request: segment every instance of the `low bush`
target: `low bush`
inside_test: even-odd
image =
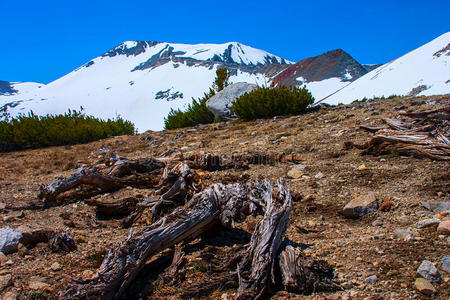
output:
[[[7,121],[0,121],[0,152],[34,148],[38,148],[50,146],[66,145],[89,142],[112,136],[128,134],[134,134],[135,130],[134,126],[131,122],[123,120],[119,117],[113,120],[109,119],[105,121],[91,116],[87,116],[80,111],[70,111],[62,115],[57,115],[37,116],[32,112],[27,115],[23,115],[16,118],[12,118]]]
[[[213,114],[206,106],[206,101],[220,91],[229,85],[229,74],[226,68],[220,68],[216,70],[216,77],[212,86],[207,93],[205,93],[203,97],[197,100],[193,98],[193,102],[189,104],[187,110],[185,111],[171,109],[168,115],[164,120],[164,129],[174,129],[194,126],[198,124],[207,124],[212,123],[216,120]]]
[[[206,106],[206,101],[215,94],[215,90],[211,89],[208,93],[205,93],[203,97],[197,100],[193,99],[193,103],[189,104],[187,110],[183,112],[179,109],[171,109],[168,115],[164,120],[164,125],[165,129],[173,129],[194,126],[198,124],[206,124],[213,123],[215,118],[213,114]]]
[[[306,88],[290,87],[286,87],[270,88],[264,87],[259,89],[254,90],[239,97],[233,102],[231,109],[239,118],[246,120],[254,120],[260,118],[268,118],[276,116],[293,115],[304,113],[310,104],[314,103],[314,99],[311,94]]]

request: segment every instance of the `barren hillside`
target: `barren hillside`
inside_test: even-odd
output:
[[[384,117],[397,117],[402,110],[420,111],[450,105],[450,95],[441,96],[409,98],[393,98],[326,108],[300,116],[282,117],[251,122],[233,121],[171,131],[149,132],[140,135],[116,137],[88,144],[0,154],[0,201],[6,205],[1,212],[0,227],[66,230],[74,237],[77,249],[67,254],[54,253],[44,244],[40,243],[29,249],[19,244],[19,252],[0,257],[1,270],[0,291],[2,295],[15,295],[20,299],[36,299],[56,296],[74,282],[91,278],[96,272],[108,250],[115,247],[128,236],[129,230],[121,227],[121,218],[97,218],[95,208],[86,203],[83,189],[65,196],[59,205],[43,209],[37,197],[40,185],[50,183],[74,173],[79,167],[102,163],[113,154],[129,158],[154,157],[168,157],[177,152],[187,155],[198,150],[230,155],[234,152],[249,151],[295,153],[302,159],[296,163],[275,163],[267,165],[250,165],[248,170],[232,169],[212,172],[198,171],[204,185],[263,177],[273,182],[283,176],[295,195],[286,237],[303,247],[305,256],[326,261],[335,267],[336,278],[344,290],[332,293],[317,293],[307,296],[278,292],[272,299],[423,299],[427,297],[415,290],[414,281],[420,276],[415,272],[424,259],[435,263],[443,279],[433,284],[438,299],[448,299],[450,274],[442,267],[442,258],[449,255],[449,237],[437,234],[435,226],[418,229],[414,223],[429,218],[449,219],[448,210],[437,211],[425,203],[450,203],[450,178],[448,162],[399,155],[396,151],[383,156],[361,155],[361,150],[344,148],[344,143],[349,141],[360,144],[369,140],[372,134],[360,129],[359,125],[382,126]],[[126,291],[124,298],[163,299],[193,298],[216,299],[232,299],[237,288],[232,284],[192,289],[206,285],[219,274],[214,265],[229,258],[226,254],[246,245],[258,219],[249,217],[236,231],[222,230],[182,245],[186,260],[182,279],[165,282],[159,276],[172,261],[173,251],[165,251],[148,263],[139,276]],[[380,207],[377,211],[357,219],[348,219],[342,213],[343,208],[351,199],[374,192]],[[143,199],[152,193],[148,189],[126,188],[113,193],[96,195],[96,199]],[[145,216],[133,225],[134,230],[142,229],[151,219]],[[411,238],[401,238],[397,232],[398,228],[412,231]],[[377,279],[365,280],[375,274]]]

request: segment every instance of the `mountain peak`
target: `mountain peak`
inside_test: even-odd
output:
[[[367,73],[366,69],[350,56],[348,53],[341,49],[334,49],[336,50],[329,51],[317,56],[304,59],[289,67],[284,71],[275,77],[273,81],[273,85],[284,85],[288,86],[293,85],[297,85],[301,82],[312,82],[325,80],[331,78],[338,78],[344,81],[352,81]]]

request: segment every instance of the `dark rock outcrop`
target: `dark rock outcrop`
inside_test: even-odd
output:
[[[331,78],[340,78],[344,81],[353,81],[367,73],[367,70],[347,53],[341,49],[330,51],[318,56],[307,58],[295,64],[288,67],[274,78],[273,83],[274,86],[292,86],[301,85],[305,82],[296,79],[302,77],[306,82],[319,81]]]

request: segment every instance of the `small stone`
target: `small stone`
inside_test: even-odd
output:
[[[363,164],[359,166],[358,165],[357,170],[362,171],[367,169],[366,165],[364,164]]]
[[[54,271],[58,271],[64,268],[63,267],[63,266],[57,262],[56,262],[52,264],[50,268],[50,269]]]
[[[450,220],[447,220],[440,223],[437,229],[437,233],[440,235],[450,235]]]
[[[295,167],[294,167],[290,169],[287,174],[288,176],[289,177],[295,179],[301,178],[303,176],[303,172],[299,169]]]
[[[422,204],[426,209],[434,211],[441,212],[450,210],[450,202],[422,202]]]
[[[381,219],[377,219],[372,222],[372,226],[381,226],[383,225],[383,221]]]
[[[4,255],[1,251],[0,253],[0,266],[5,264],[7,260],[8,260],[6,255]]]
[[[368,284],[374,284],[376,283],[378,279],[376,275],[371,275],[373,276],[370,276],[365,279],[365,283]]]
[[[17,293],[13,292],[14,291],[10,291],[5,293],[1,296],[1,299],[4,300],[16,300],[17,298]]]
[[[404,229],[397,229],[396,232],[396,236],[398,239],[402,239],[406,241],[408,241],[418,236],[418,233],[416,232]]]
[[[416,228],[423,228],[432,226],[436,226],[437,227],[441,222],[441,220],[436,218],[431,218],[433,219],[427,219],[416,222],[415,225]]]
[[[320,172],[318,173],[314,176],[316,179],[321,179],[325,176],[324,175],[322,172]]]
[[[7,274],[7,275],[0,276],[0,292],[4,290],[7,287],[12,284],[12,276],[11,274]]]
[[[450,273],[450,257],[448,256],[446,256],[441,259],[442,264],[442,268],[447,272]]]
[[[6,206],[6,203],[2,202],[0,202],[0,211],[1,211],[5,210]]]
[[[363,259],[361,257],[357,257],[356,260],[357,261],[361,262]]]
[[[427,295],[431,295],[435,293],[436,291],[432,284],[430,282],[423,278],[417,278],[415,282],[415,286],[417,290],[423,294]]]
[[[367,214],[375,212],[378,206],[376,198],[374,192],[370,192],[365,195],[362,195],[354,199],[347,203],[343,209],[343,213],[345,217],[352,218],[358,218]]]
[[[7,222],[11,222],[15,220],[14,216],[8,215],[7,216],[3,216],[3,221],[7,223]]]
[[[347,281],[347,282],[342,283],[342,285],[341,285],[343,289],[350,289],[354,287],[354,285],[351,281]]]
[[[94,275],[94,272],[90,270],[86,270],[82,272],[81,275],[82,280],[85,280],[83,281],[91,279]]]
[[[425,260],[424,259],[418,268],[416,272],[424,278],[432,282],[440,282],[442,279],[441,275],[438,270],[431,261]]]
[[[0,231],[0,251],[4,253],[4,254],[8,254],[16,252],[20,239],[23,235],[21,233],[9,227],[5,227],[7,228],[1,228]]]
[[[29,283],[29,288],[33,290],[49,291],[51,290],[51,286],[49,284],[39,281],[33,281]]]

